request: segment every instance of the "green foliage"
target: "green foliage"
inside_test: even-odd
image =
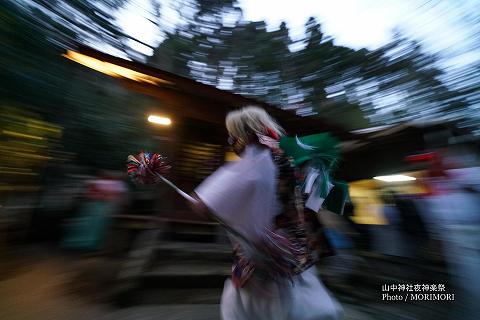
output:
[[[283,108],[294,109],[301,115],[319,115],[347,129],[357,129],[373,125],[388,124],[416,119],[437,119],[443,117],[461,119],[467,119],[471,114],[466,93],[448,87],[441,79],[444,75],[438,67],[437,57],[424,53],[420,45],[397,34],[392,42],[375,50],[358,50],[336,45],[333,38],[325,36],[315,18],[310,18],[305,25],[306,35],[300,50],[290,51],[291,40],[288,35],[288,29],[283,22],[277,30],[268,31],[264,21],[250,22],[239,19],[232,25],[223,25],[220,20],[221,13],[231,9],[231,3],[227,1],[227,6],[213,10],[200,10],[188,24],[178,29],[156,48],[153,56],[147,62],[172,72],[245,95],[255,97]]]
[[[78,41],[93,42],[101,41],[108,45],[118,48],[124,48],[123,40],[130,37],[123,33],[121,29],[115,22],[115,18],[114,13],[129,1],[125,0],[91,0],[87,1],[81,0],[30,0],[29,5],[46,14],[50,17],[50,21],[44,18],[38,19],[39,23],[44,23],[45,28],[56,30],[61,37],[60,41],[66,44],[72,44]],[[63,32],[66,26],[71,32]]]
[[[23,111],[31,114],[30,118],[43,120],[62,128],[63,136],[58,144],[48,146],[64,153],[72,154],[75,162],[98,168],[123,169],[126,154],[152,145],[149,129],[145,122],[146,112],[153,102],[143,96],[135,94],[121,87],[116,80],[69,61],[60,55],[65,52],[61,42],[52,42],[60,29],[63,35],[68,35],[69,31],[54,22],[42,12],[37,10],[29,11],[10,2],[1,3],[0,40],[3,44],[0,48],[0,108],[4,111],[12,106],[20,106]],[[55,29],[44,28],[46,23],[55,25]]]

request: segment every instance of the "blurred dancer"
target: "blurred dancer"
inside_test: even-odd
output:
[[[194,192],[199,201],[193,208],[198,212],[212,212],[226,224],[247,239],[254,246],[245,246],[243,242],[234,237],[232,241],[234,248],[234,263],[232,269],[232,278],[226,281],[221,301],[221,312],[223,320],[258,319],[292,320],[313,319],[341,319],[343,311],[340,305],[327,291],[317,277],[314,264],[317,258],[311,245],[309,227],[304,216],[304,207],[296,180],[294,167],[278,147],[278,141],[284,130],[262,109],[253,107],[249,107],[228,113],[226,120],[226,126],[230,136],[229,141],[236,153],[240,155],[240,160],[223,166],[203,182]],[[265,263],[264,256],[274,258],[270,261],[293,261],[289,264]],[[279,251],[278,247],[295,249]],[[271,243],[282,244],[276,246]]]

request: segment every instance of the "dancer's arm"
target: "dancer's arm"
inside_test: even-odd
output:
[[[189,195],[196,201],[187,201],[189,206],[192,211],[201,216],[208,219],[212,220],[211,216],[210,211],[203,201],[200,199],[196,193],[193,192]]]

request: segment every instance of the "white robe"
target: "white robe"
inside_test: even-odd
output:
[[[226,223],[248,239],[254,241],[262,237],[264,233],[264,229],[270,227],[275,216],[278,212],[278,207],[276,199],[276,178],[277,170],[269,150],[255,145],[249,145],[242,155],[240,160],[226,165],[220,168],[198,186],[195,192],[208,208]]]
[[[271,227],[275,216],[280,212],[276,197],[276,180],[277,170],[268,149],[251,145],[246,148],[239,161],[225,165],[219,169],[203,182],[195,191],[204,204],[226,223],[251,241],[259,240],[263,236],[265,228]],[[260,282],[254,277],[242,288],[235,287],[229,279],[225,283],[221,304],[222,320],[318,320],[332,320],[341,319],[343,312],[341,306],[327,291],[316,275],[315,266],[293,278],[293,283],[288,279],[276,282]]]

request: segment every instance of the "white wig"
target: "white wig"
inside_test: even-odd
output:
[[[270,130],[279,136],[284,135],[284,130],[263,108],[251,106],[229,112],[226,117],[226,127],[229,133],[232,137],[240,139],[244,141],[248,141],[252,134],[268,135]]]

